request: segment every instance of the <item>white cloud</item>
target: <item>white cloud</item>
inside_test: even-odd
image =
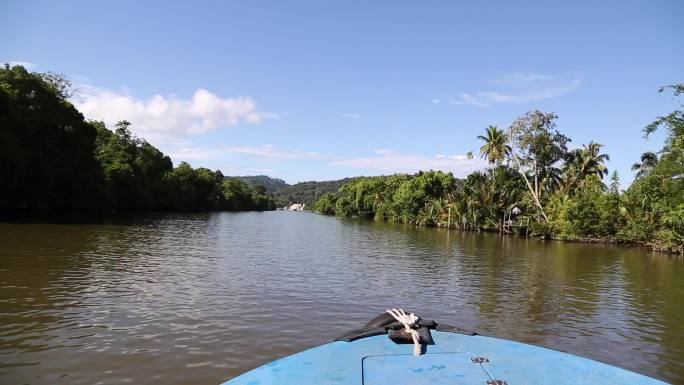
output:
[[[455,97],[443,97],[436,100],[445,100],[452,104],[485,107],[497,104],[520,104],[555,98],[573,91],[578,88],[581,82],[579,77],[575,75],[553,75],[522,72],[507,74],[491,79],[491,83],[498,85],[502,89],[494,91],[490,90],[471,93],[463,93]]]
[[[457,155],[447,156],[443,154],[439,154],[431,158],[420,155],[399,152],[388,150],[376,150],[373,156],[342,159],[337,159],[330,163],[336,166],[371,169],[385,173],[414,173],[419,171],[434,170],[439,170],[451,172],[456,176],[461,177],[486,166],[483,161],[476,159],[469,159],[464,155]]]
[[[250,155],[272,160],[313,159],[325,159],[330,157],[328,156],[314,152],[310,152],[294,149],[282,149],[272,145],[266,145],[256,147],[248,146],[233,146],[226,149],[228,152],[242,154]]]
[[[223,98],[205,89],[197,89],[189,100],[172,96],[155,95],[147,100],[139,100],[127,92],[121,92],[85,85],[79,85],[73,103],[89,119],[103,120],[109,126],[121,120],[129,120],[132,124],[131,128],[138,134],[149,139],[165,139],[203,133],[232,126],[242,122],[254,124],[268,118],[273,118],[273,115],[257,111],[255,103],[250,97],[235,97]]]
[[[346,157],[289,149],[284,149],[269,145],[255,147],[244,146],[229,147],[226,151],[253,156],[268,160],[288,160],[305,159],[326,161],[329,166],[365,169],[383,173],[413,173],[423,170],[439,170],[452,172],[457,176],[464,176],[476,170],[486,167],[484,161],[477,159],[468,159],[466,155],[450,155],[438,154],[432,157],[400,152],[387,149],[376,149],[371,156],[359,157]]]
[[[342,115],[344,116],[344,117],[352,119],[358,119],[363,117],[363,115],[362,114],[354,113],[346,113]]]
[[[219,159],[224,152],[217,150],[206,149],[201,147],[182,147],[180,148],[176,148],[168,154],[174,162],[181,161],[209,160],[215,159]]]
[[[262,174],[267,174],[276,172],[276,170],[271,168],[250,168],[246,171]]]
[[[466,94],[462,94],[457,98],[449,98],[449,102],[453,104],[461,105],[462,104],[466,105],[481,106],[490,106],[492,102],[484,101],[481,97],[475,96],[465,93]]]
[[[516,72],[514,73],[507,73],[491,79],[490,83],[508,85],[542,81],[557,80],[563,76],[557,75],[542,74],[527,72]]]
[[[3,62],[8,64],[11,66],[22,66],[29,71],[34,69],[37,67],[36,64],[30,62],[22,61],[6,61],[8,62]]]

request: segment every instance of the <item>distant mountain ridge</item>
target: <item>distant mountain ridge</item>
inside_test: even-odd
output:
[[[311,181],[301,182],[291,185],[278,178],[273,178],[266,175],[257,175],[253,176],[228,176],[225,178],[234,178],[242,181],[254,188],[259,186],[263,186],[267,194],[272,194],[278,207],[283,207],[295,203],[304,203],[308,209],[325,193],[335,192],[344,184],[353,181],[359,177],[354,177],[328,181]]]
[[[272,194],[289,186],[291,186],[283,180],[278,178],[272,178],[266,175],[256,175],[252,176],[227,176],[226,179],[231,178],[240,180],[246,183],[253,188],[259,186],[263,186],[265,189],[265,193]]]

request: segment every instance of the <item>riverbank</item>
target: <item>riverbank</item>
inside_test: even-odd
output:
[[[23,66],[0,66],[0,94],[4,104],[0,153],[4,155],[0,161],[0,213],[41,216],[56,213],[75,213],[97,217],[115,211],[143,211],[152,210],[186,212],[195,212],[221,210],[234,211],[275,209],[274,198],[258,188],[253,188],[241,180],[224,177],[221,171],[202,167],[194,168],[186,162],[181,162],[174,167],[171,158],[142,138],[136,137],[130,130],[131,123],[123,119],[111,127],[106,127],[105,122],[88,120],[73,106],[69,96],[73,91],[68,80],[56,74],[31,72]]]
[[[684,247],[674,248],[670,245],[659,243],[630,240],[621,239],[615,236],[603,237],[594,237],[590,236],[580,237],[556,236],[550,233],[542,233],[534,232],[527,228],[515,228],[515,231],[503,231],[497,228],[482,228],[478,229],[466,228],[460,228],[453,225],[449,227],[445,221],[437,224],[407,224],[411,226],[427,228],[437,228],[469,232],[480,233],[498,234],[502,236],[530,238],[545,241],[549,241],[565,243],[607,244],[627,246],[668,254],[677,255],[684,255]],[[393,222],[391,221],[381,220],[370,218],[356,218],[360,220],[369,221]],[[319,215],[335,216],[332,214],[328,214],[318,211],[313,211]]]
[[[341,186],[337,192],[323,195],[313,207],[317,212],[344,217],[358,217],[423,226],[453,226],[466,230],[488,230],[501,231],[512,223],[516,226],[524,226],[531,235],[567,240],[608,243],[619,242],[649,245],[654,250],[684,254],[684,109],[680,109],[659,118],[643,128],[643,135],[647,136],[658,130],[666,131],[666,139],[660,152],[645,152],[634,165],[635,179],[627,189],[622,189],[619,175],[614,171],[609,175],[607,164],[610,156],[602,152],[603,145],[593,141],[570,149],[571,138],[558,131],[555,113],[531,111],[514,120],[506,130],[491,126],[486,127],[484,134],[477,137],[482,143],[479,153],[489,164],[489,168],[474,172],[459,180],[451,173],[439,171],[422,171],[412,175],[406,174],[359,178]],[[677,97],[684,92],[684,84],[667,87]]]

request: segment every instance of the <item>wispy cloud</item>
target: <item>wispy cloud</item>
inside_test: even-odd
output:
[[[226,148],[228,152],[255,156],[266,159],[275,160],[311,159],[325,159],[330,158],[329,156],[314,152],[303,151],[296,149],[283,149],[269,144],[261,146],[233,146]]]
[[[563,77],[558,75],[543,74],[528,72],[516,72],[512,73],[509,73],[498,76],[490,80],[490,82],[495,84],[512,85],[519,85],[522,83],[524,84],[532,82],[545,81],[550,81],[557,80]]]
[[[75,106],[89,119],[103,120],[106,124],[111,125],[121,120],[131,121],[134,132],[151,139],[165,139],[209,132],[243,123],[254,124],[273,117],[272,114],[264,113],[257,110],[255,102],[250,97],[221,97],[205,89],[197,89],[190,99],[183,99],[172,95],[164,96],[157,94],[146,100],[137,99],[128,92],[122,92],[85,85],[78,85],[74,101]]]
[[[175,161],[188,161],[205,160],[220,159],[224,154],[224,152],[219,150],[209,149],[197,146],[187,147],[174,148],[168,155]]]
[[[506,74],[492,79],[489,82],[497,86],[498,90],[487,90],[470,93],[462,93],[456,97],[450,96],[435,97],[432,102],[436,104],[443,102],[458,105],[467,105],[485,107],[497,104],[520,104],[555,98],[573,91],[579,87],[581,80],[577,75],[555,75],[522,72]]]
[[[457,176],[464,176],[476,170],[484,168],[486,164],[480,159],[468,159],[466,155],[449,155],[439,154],[431,157],[385,149],[378,149],[368,156],[348,157],[291,149],[284,149],[269,145],[255,147],[247,146],[238,146],[226,148],[228,152],[248,155],[267,160],[288,160],[305,159],[326,161],[329,166],[362,169],[383,173],[413,173],[428,170],[439,170],[452,172]]]
[[[383,149],[375,150],[373,155],[364,157],[356,157],[337,159],[331,162],[332,165],[337,166],[368,169],[379,171],[385,173],[412,173],[420,171],[433,170],[439,170],[451,172],[458,176],[464,176],[474,171],[485,167],[485,163],[478,159],[469,159],[464,155],[449,155],[439,154],[431,157]]]
[[[247,171],[255,173],[264,174],[268,174],[276,172],[276,170],[271,168],[250,168],[245,171]]]
[[[358,113],[348,112],[350,113],[347,113],[343,114],[344,117],[352,119],[359,119],[363,117],[363,115]]]

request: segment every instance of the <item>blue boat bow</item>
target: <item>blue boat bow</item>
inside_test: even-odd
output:
[[[428,327],[432,344],[423,346],[423,355],[414,355],[413,345],[388,338],[387,333],[398,326],[385,317],[380,322],[366,324],[362,329],[346,334],[336,341],[279,359],[227,381],[222,385],[323,385],[327,384],[346,385],[509,385],[664,385],[662,381],[603,363],[570,354],[518,342],[478,335],[435,323],[431,326],[421,326],[419,321],[413,328]]]

